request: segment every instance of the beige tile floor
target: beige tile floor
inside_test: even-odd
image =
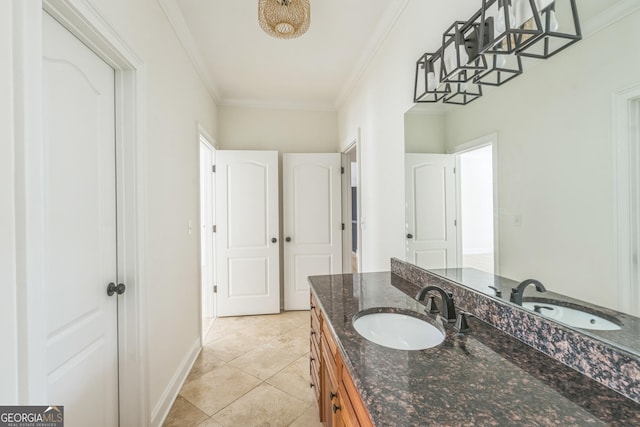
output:
[[[309,311],[298,311],[272,315],[220,318],[216,319],[206,339],[205,343],[163,426],[186,427],[190,426],[211,427],[320,427],[315,397],[309,386]]]

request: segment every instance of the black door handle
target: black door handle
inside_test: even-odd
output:
[[[113,296],[115,292],[119,295],[125,294],[124,293],[127,287],[122,283],[118,284],[117,287],[113,282],[108,284],[107,291],[107,295],[109,296]]]
[[[285,241],[287,242],[291,242],[291,237],[286,237]]]
[[[116,293],[119,295],[125,294],[124,293],[126,289],[126,286],[122,283],[121,283],[117,285],[116,289]]]
[[[277,243],[277,237],[276,239],[275,237],[271,239],[272,244],[273,243]]]
[[[116,291],[116,287],[115,283],[111,282],[113,283],[109,283],[107,289],[107,294],[108,296],[112,296]]]
[[[412,239],[413,237],[413,235],[409,233],[410,234],[408,234],[405,236],[409,239]]]

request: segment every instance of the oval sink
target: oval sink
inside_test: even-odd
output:
[[[403,350],[420,350],[434,347],[443,342],[445,337],[444,333],[435,326],[418,317],[419,314],[409,311],[373,311],[369,309],[354,315],[353,326],[359,334],[368,340],[385,347]]]
[[[620,330],[621,326],[614,322],[596,314],[581,310],[542,301],[526,301],[522,303],[523,307],[537,312],[544,316],[577,328],[595,330]]]

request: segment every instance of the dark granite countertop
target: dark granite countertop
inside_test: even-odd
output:
[[[314,276],[309,279],[311,287],[335,336],[346,364],[376,426],[537,426],[640,425],[640,405],[628,399],[477,319],[469,319],[471,331],[464,335],[455,333],[451,326],[447,326],[447,337],[441,345],[427,350],[413,351],[396,350],[380,346],[361,337],[352,327],[352,317],[359,311],[375,307],[392,307],[422,312],[423,306],[413,299],[418,287],[396,275],[387,272],[347,275]]]

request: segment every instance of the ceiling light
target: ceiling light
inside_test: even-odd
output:
[[[482,0],[482,7],[468,21],[455,21],[444,34],[442,46],[436,52],[423,54],[417,61],[414,88],[414,102],[437,102],[441,100],[445,103],[465,105],[482,96],[482,85],[499,86],[523,73],[521,56],[545,59],[582,39],[576,0]]]
[[[268,34],[277,38],[287,39],[299,37],[305,33],[309,27],[310,23],[310,5],[309,0],[259,0],[258,5],[258,18],[261,28]]]

